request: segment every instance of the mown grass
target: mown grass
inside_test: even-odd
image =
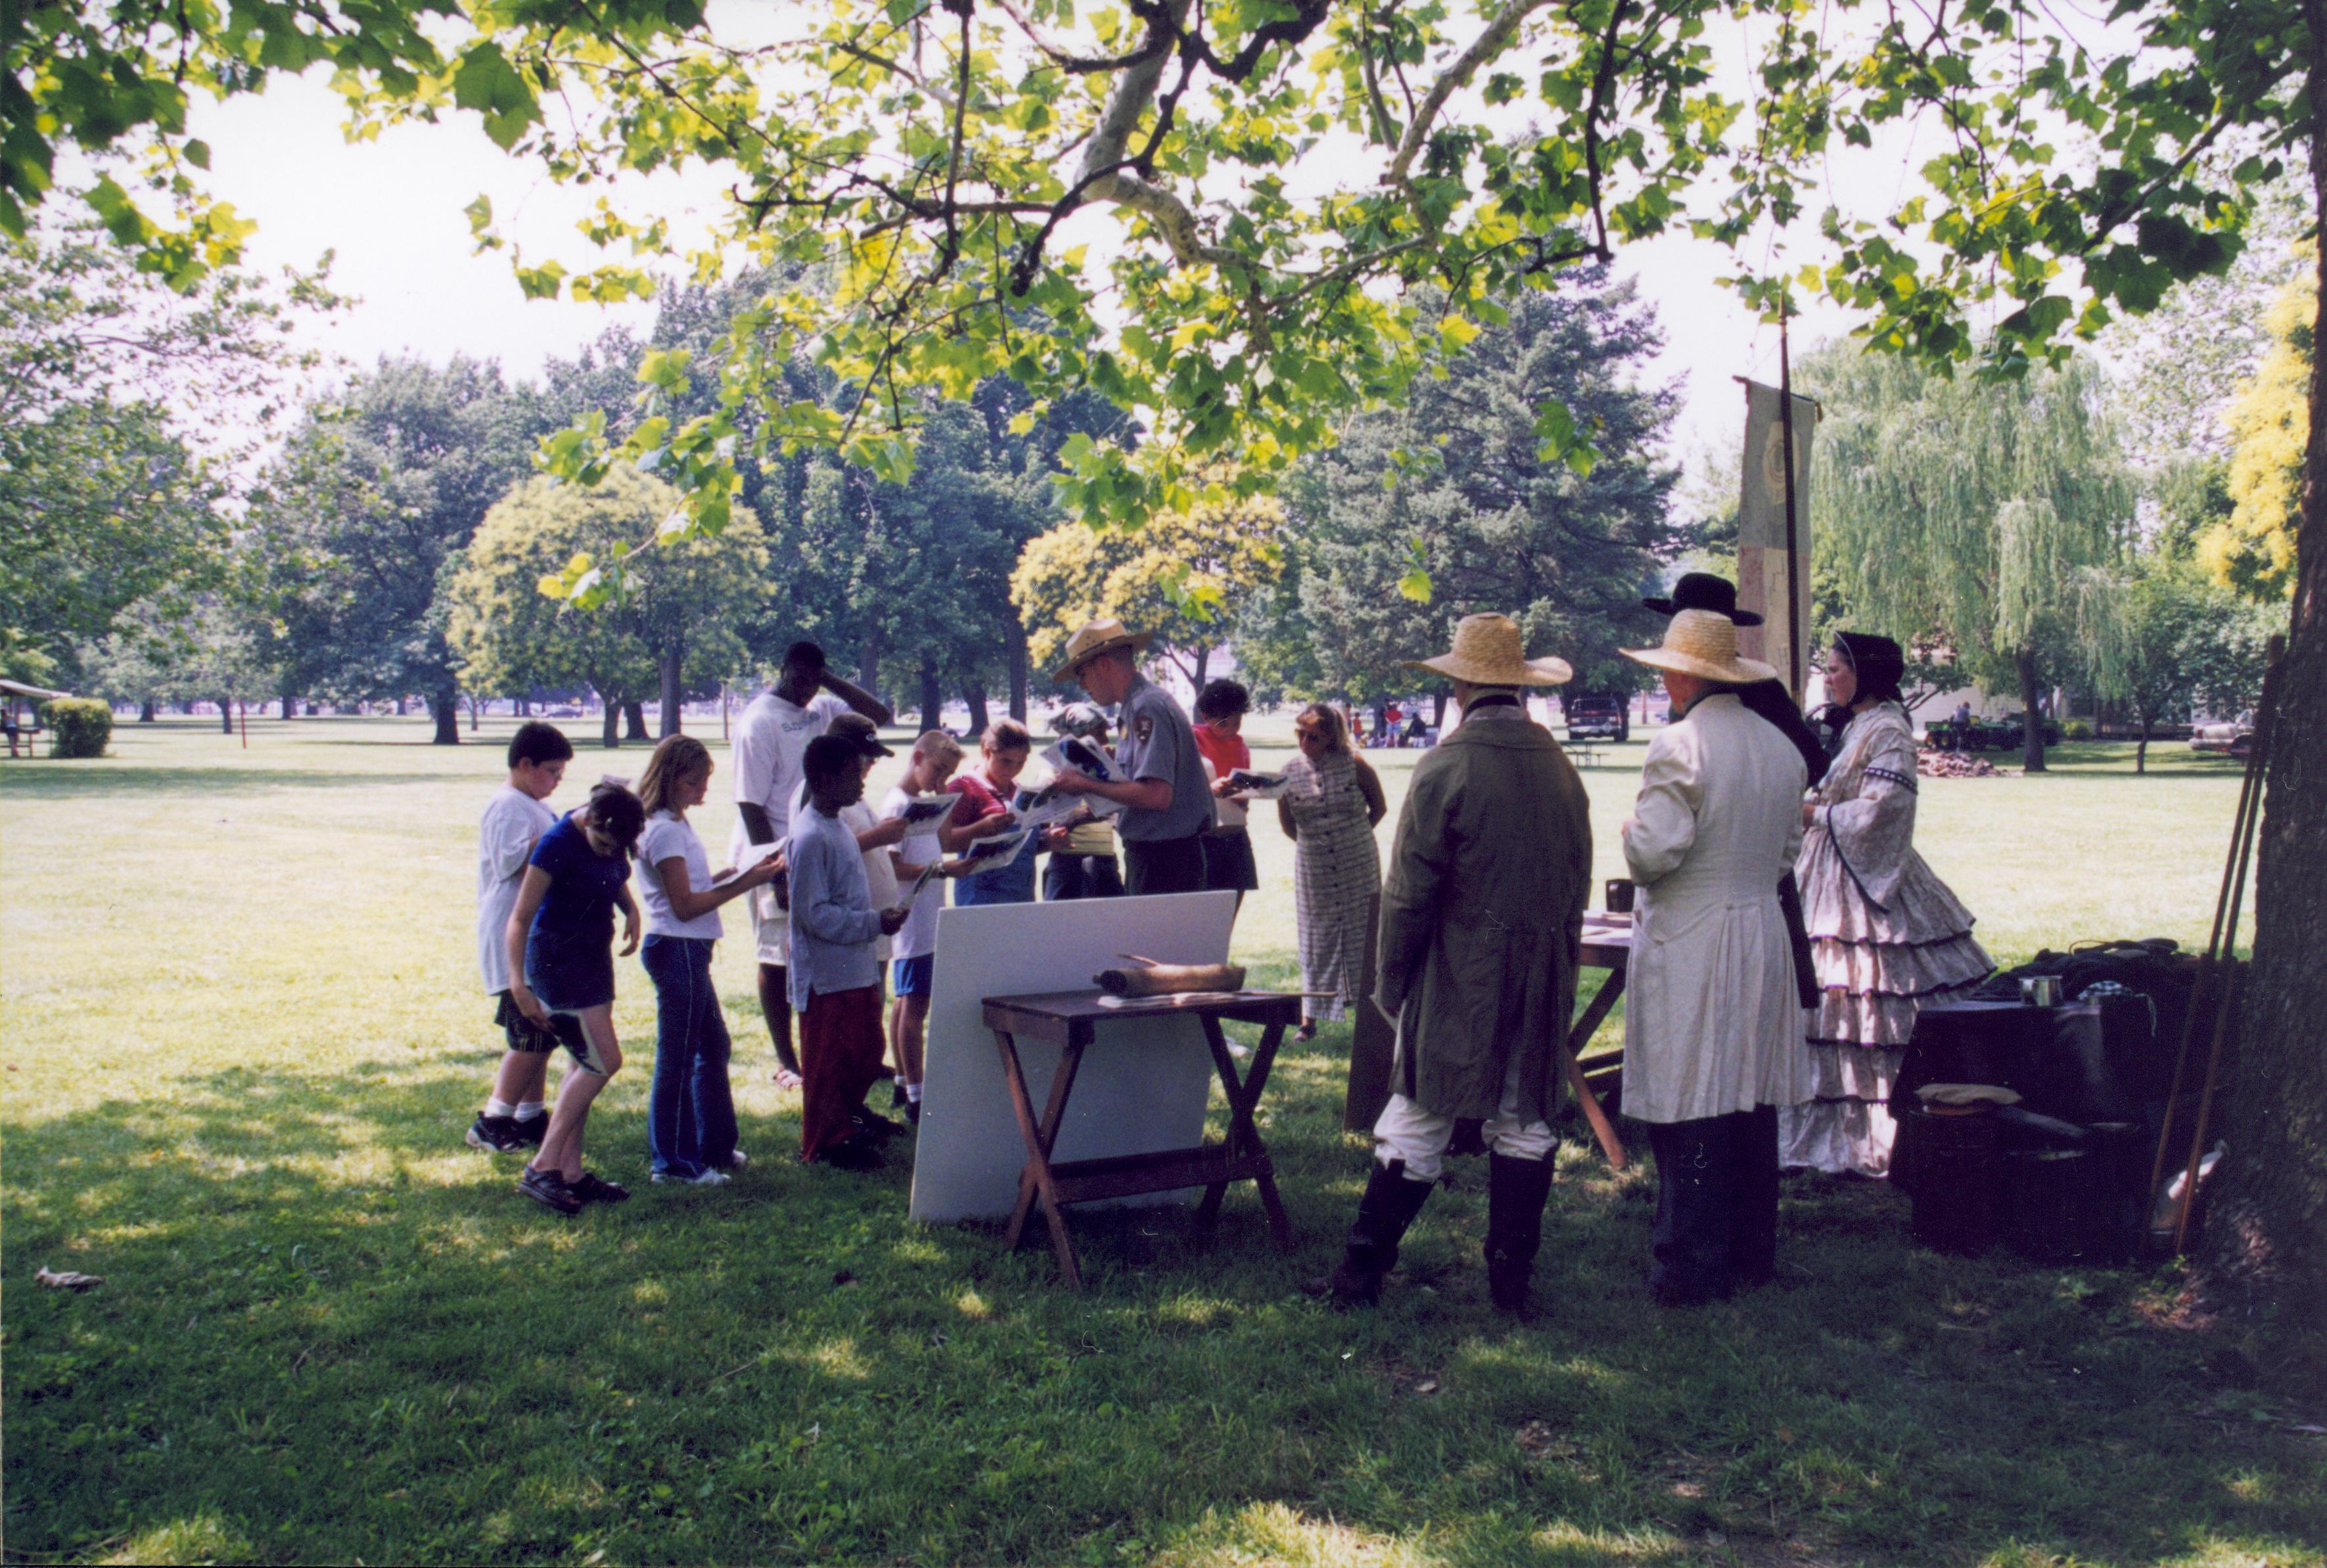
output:
[[[431,750],[416,723],[254,724],[250,750],[192,723],[124,727],[110,760],[0,769],[0,1022],[5,1022],[5,1552],[21,1560],[1499,1563],[2319,1563],[2327,1527],[2322,1440],[2294,1433],[2209,1336],[2165,1326],[2171,1270],[2067,1270],[1939,1257],[1908,1245],[1902,1201],[1882,1187],[1790,1183],[1779,1287],[1693,1314],[1654,1311],[1640,1286],[1653,1174],[1613,1174],[1577,1140],[1563,1152],[1531,1325],[1491,1311],[1477,1260],[1484,1173],[1467,1161],[1416,1227],[1403,1276],[1378,1313],[1337,1317],[1294,1289],[1332,1258],[1365,1164],[1337,1120],[1345,1031],[1285,1056],[1266,1115],[1302,1254],[1276,1255],[1248,1193],[1208,1240],[1175,1214],[1077,1218],[1089,1290],[1064,1295],[1039,1246],[1005,1256],[991,1230],[910,1225],[902,1166],[864,1180],[790,1163],[798,1101],[772,1088],[741,945],[720,954],[751,1171],[728,1190],[652,1190],[642,1181],[650,990],[628,963],[618,1016],[634,1060],[593,1118],[593,1160],[639,1190],[631,1204],[558,1222],[514,1196],[512,1170],[459,1144],[495,1056],[471,956],[473,817],[498,769],[491,747]],[[1975,909],[1999,958],[2094,934],[2202,937],[2236,783],[2229,765],[2173,756],[2136,781],[2120,748],[2069,748],[2052,777],[1927,785],[1923,848]],[[1244,915],[1238,947],[1267,980],[1290,976],[1289,855],[1262,821],[1263,891]],[[1637,743],[1590,768],[1603,876],[1639,761]],[[41,1264],[107,1276],[86,1295],[32,1288]],[[1397,797],[1416,753],[1373,753]],[[584,751],[576,779],[643,760]]]

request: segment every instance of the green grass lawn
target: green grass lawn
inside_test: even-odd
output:
[[[1789,1183],[1780,1285],[1694,1313],[1654,1310],[1642,1285],[1653,1175],[1610,1172],[1579,1134],[1563,1152],[1529,1326],[1492,1312],[1477,1256],[1486,1203],[1476,1161],[1426,1209],[1380,1311],[1339,1317],[1294,1288],[1331,1262],[1366,1168],[1362,1143],[1337,1128],[1346,1029],[1283,1059],[1265,1118],[1303,1251],[1281,1257],[1243,1191],[1208,1243],[1174,1214],[1077,1218],[1089,1291],[1060,1293],[1046,1248],[1004,1255],[994,1231],[907,1222],[904,1168],[861,1179],[796,1165],[798,1098],[774,1090],[742,944],[720,953],[750,1171],[726,1190],[650,1189],[643,1179],[651,988],[626,960],[618,1017],[632,1061],[592,1118],[592,1162],[636,1189],[632,1203],[560,1221],[514,1194],[515,1167],[461,1145],[498,1053],[473,966],[473,824],[498,771],[498,742],[434,750],[419,721],[253,723],[249,748],[192,721],[119,729],[110,759],[0,766],[0,1021],[5,1021],[5,1551],[12,1560],[1481,1563],[2316,1563],[2327,1562],[2327,1440],[2293,1433],[2218,1339],[2169,1325],[2172,1270],[2071,1271],[1936,1256],[1908,1245],[1903,1199],[1878,1185]],[[2204,936],[2236,789],[2235,766],[2161,747],[2153,776],[2135,779],[2125,748],[2068,747],[2049,778],[1926,782],[1920,844],[2002,962],[2084,936]],[[1291,977],[1290,853],[1265,815],[1255,834],[1266,887],[1245,911],[1238,947],[1267,981]],[[1603,877],[1643,751],[1636,742],[1588,769]],[[106,1276],[79,1296],[33,1286],[41,1265]],[[1377,752],[1395,806],[1419,753]],[[715,846],[729,824],[723,772],[699,825]],[[572,777],[640,767],[584,750]]]

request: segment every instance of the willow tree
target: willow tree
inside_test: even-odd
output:
[[[1950,649],[1960,668],[1984,685],[2016,686],[2029,716],[2023,753],[2029,770],[2044,768],[2042,726],[2034,722],[2047,681],[2046,655],[2075,639],[2089,569],[2116,565],[2134,525],[2135,486],[2101,413],[2098,376],[2081,359],[2004,385],[1939,377],[1901,359],[1869,358],[1852,347],[1826,349],[1805,364],[1798,381],[1824,402],[1812,504],[1815,546],[1835,570],[1864,629]]]

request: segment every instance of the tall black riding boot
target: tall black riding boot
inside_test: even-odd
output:
[[[1396,1265],[1401,1238],[1430,1194],[1434,1183],[1406,1179],[1405,1161],[1397,1160],[1385,1165],[1376,1162],[1349,1234],[1343,1259],[1325,1282],[1335,1306],[1373,1305],[1378,1299],[1382,1279]]]
[[[1554,1176],[1550,1159],[1527,1160],[1495,1153],[1491,1156],[1489,1226],[1484,1248],[1491,1298],[1498,1309],[1516,1314],[1525,1312],[1533,1263],[1539,1247],[1542,1220]]]

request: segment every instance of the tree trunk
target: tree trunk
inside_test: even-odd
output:
[[[941,729],[942,692],[935,662],[932,658],[924,657],[920,666],[920,704],[922,716],[921,726],[924,732],[936,731]]]
[[[144,723],[157,723],[156,703],[152,697],[141,699],[137,722]]]
[[[1432,723],[1435,728],[1444,729],[1444,712],[1449,699],[1448,694],[1442,690],[1433,694],[1432,700]]]
[[[987,696],[982,682],[971,680],[965,683],[964,695],[968,710],[970,729],[973,735],[982,736],[989,723]]]
[[[286,690],[281,695],[281,714],[284,720],[288,721],[294,717],[297,700],[296,694]]]
[[[218,699],[222,733],[232,735],[234,732],[233,705],[231,696],[222,696]]]
[[[472,735],[476,734],[480,730],[482,701],[481,696],[476,694],[471,694],[468,701],[470,722],[470,729]]]
[[[1026,634],[1023,621],[1014,611],[1010,617],[1005,637],[1008,657],[1009,680],[1009,710],[1012,716],[1024,723],[1029,716],[1030,658]]]
[[[431,743],[440,745],[457,745],[460,742],[458,723],[459,714],[459,695],[457,688],[447,687],[428,698],[428,705],[435,723]]]
[[[684,655],[684,638],[677,639],[661,651],[659,658],[659,734],[666,737],[682,733],[682,683]]]
[[[602,733],[602,745],[606,749],[618,749],[621,743],[620,726],[621,711],[619,700],[611,696],[602,698],[603,708]]]
[[[883,648],[880,631],[877,627],[868,630],[859,651],[859,665],[856,684],[867,693],[878,695]]]
[[[643,700],[625,700],[621,706],[626,726],[625,739],[650,742],[652,739],[647,729],[643,710]]]
[[[2327,1384],[2327,1050],[2316,1022],[2327,1013],[2327,969],[2315,957],[2327,936],[2327,355],[2314,351],[2309,397],[2309,428],[2289,647],[2279,674],[2257,870],[2253,957],[2243,985],[2236,1048],[2218,1121],[2229,1148],[2208,1215],[2201,1278],[2210,1299],[2270,1379],[2315,1396]],[[2306,0],[2312,53],[2308,91],[2314,215],[2327,214],[2327,0]],[[2327,247],[2318,261],[2318,298],[2327,303]]]
[[[2042,695],[2035,655],[2032,649],[2023,648],[2014,655],[2023,705],[2023,769],[2030,773],[2044,771],[2046,768],[2041,716],[2037,708]]]
[[[1194,650],[1192,676],[1192,690],[1200,695],[1206,683],[1210,649],[1201,643]]]

